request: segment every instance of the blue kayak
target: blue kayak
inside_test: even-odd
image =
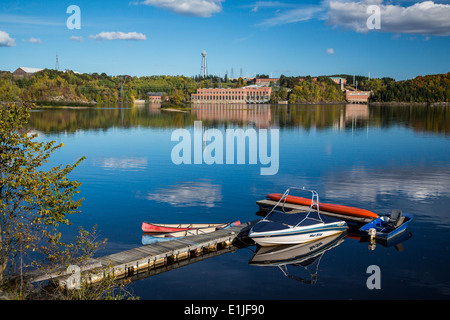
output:
[[[366,236],[374,235],[375,239],[383,239],[387,240],[395,237],[401,234],[406,231],[408,224],[414,219],[412,214],[403,213],[399,210],[393,210],[390,215],[381,216],[368,223],[360,228],[361,235]]]

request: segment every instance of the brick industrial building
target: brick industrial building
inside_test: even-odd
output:
[[[367,103],[371,93],[370,91],[354,91],[346,90],[346,98],[348,102],[353,103]]]
[[[191,101],[195,103],[261,103],[265,103],[269,102],[271,93],[271,87],[262,86],[258,86],[248,86],[240,88],[209,88],[197,89],[197,93],[191,94]]]
[[[277,84],[279,80],[278,78],[258,78],[256,79],[255,80],[255,84],[257,85],[266,86],[270,86],[273,82],[273,84]]]
[[[164,92],[147,92],[147,95],[149,102],[154,103],[161,103],[163,99],[163,97],[165,97],[165,101],[169,100],[168,99],[168,97],[166,93]]]

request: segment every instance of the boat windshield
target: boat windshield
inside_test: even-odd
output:
[[[295,226],[299,225],[300,223],[304,224],[312,224],[323,221],[319,212],[319,197],[317,192],[313,190],[309,190],[304,187],[300,188],[296,187],[289,187],[284,193],[277,203],[266,216],[263,220],[276,221],[285,224]],[[287,198],[291,190],[298,190],[306,192],[310,192],[312,194],[310,207],[308,213],[285,213],[284,207]],[[314,208],[314,211],[316,211],[317,219],[315,218],[309,217]],[[282,212],[275,209],[277,208],[281,208]],[[288,222],[283,222],[279,220],[285,220]],[[296,223],[293,222],[297,219]],[[310,223],[308,221],[309,219]]]

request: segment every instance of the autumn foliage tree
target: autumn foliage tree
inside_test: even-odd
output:
[[[21,271],[27,259],[39,253],[40,249],[45,248],[47,244],[58,244],[61,240],[61,234],[58,230],[58,225],[69,224],[67,215],[77,213],[83,199],[75,200],[71,198],[76,194],[81,183],[69,180],[68,175],[84,158],[79,159],[75,164],[55,167],[47,171],[42,170],[44,164],[48,162],[50,155],[64,145],[53,142],[36,142],[36,135],[29,132],[24,128],[29,115],[29,107],[12,105],[5,107],[0,107],[0,252],[0,285]]]

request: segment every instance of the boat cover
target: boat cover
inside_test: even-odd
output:
[[[265,221],[263,220],[253,226],[253,231],[258,232],[281,230],[293,227],[294,226],[304,219],[305,219],[300,225],[301,226],[306,226],[313,225],[321,223],[321,222],[318,218],[316,213],[311,213],[309,217],[305,220],[306,213],[298,213],[292,214],[275,211],[265,219],[267,223],[261,223]],[[341,220],[330,217],[321,215],[321,219],[325,224],[330,223],[338,222]]]

